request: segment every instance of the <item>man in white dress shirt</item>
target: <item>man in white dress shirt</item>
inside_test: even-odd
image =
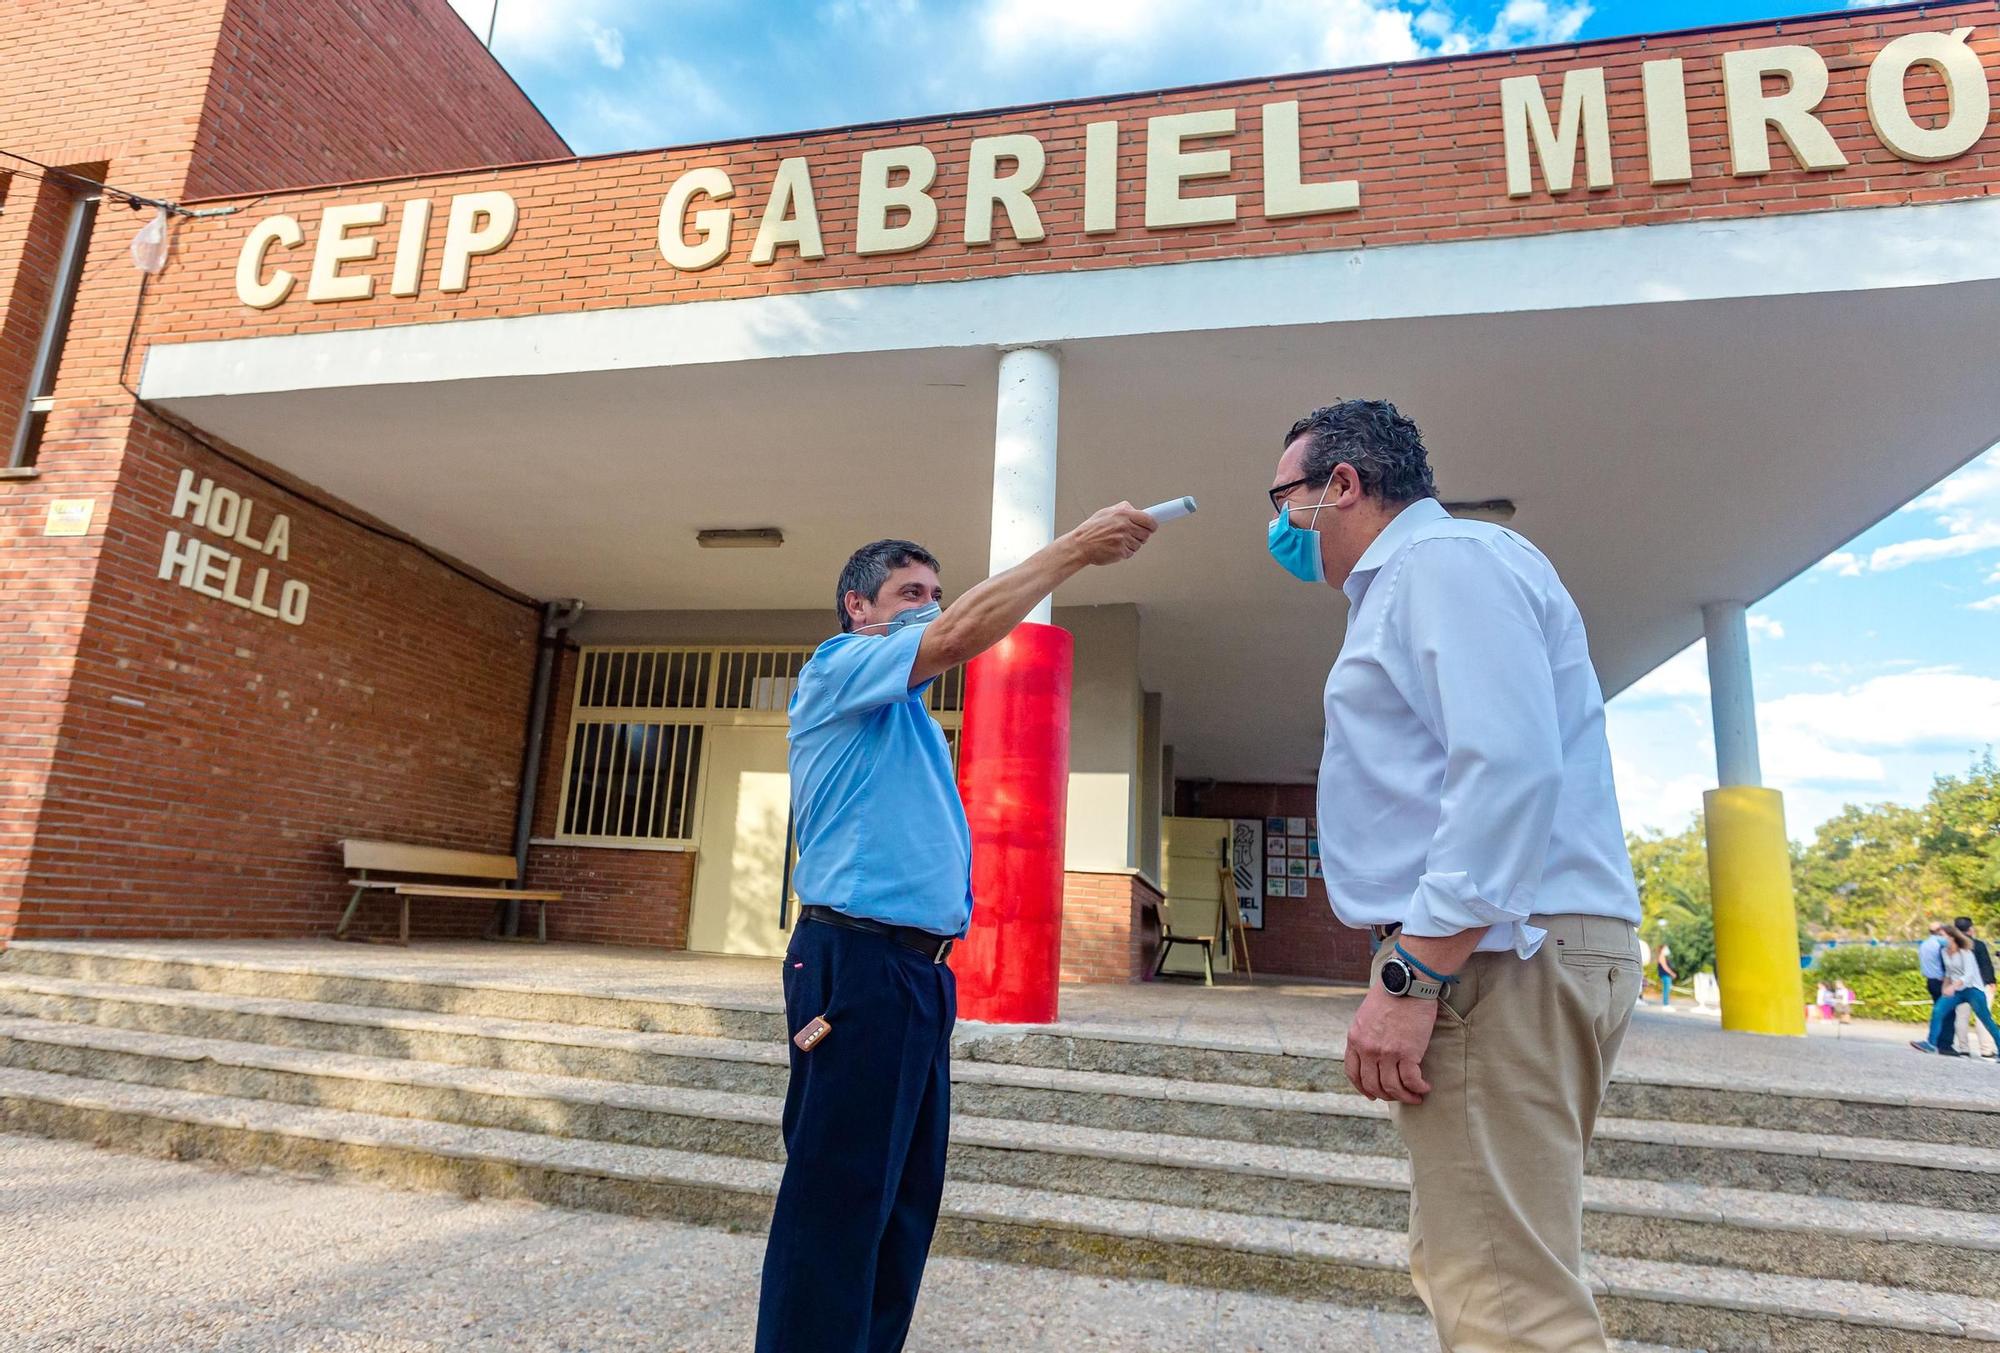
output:
[[[1319,784],[1319,832],[1326,888],[1339,919],[1382,937],[1366,997],[1347,1035],[1346,1075],[1367,1098],[1391,1100],[1412,1161],[1411,1273],[1447,1351],[1604,1349],[1606,1341],[1583,1270],[1581,1189],[1585,1156],[1608,1077],[1641,987],[1638,901],[1613,790],[1601,695],[1578,611],[1549,561],[1516,532],[1450,516],[1438,502],[1419,429],[1387,402],[1355,400],[1315,410],[1290,428],[1273,483],[1269,551],[1297,579],[1341,588],[1349,603],[1346,634],[1325,688],[1325,742]]]

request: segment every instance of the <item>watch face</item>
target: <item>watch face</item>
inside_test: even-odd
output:
[[[1385,964],[1381,972],[1382,985],[1389,994],[1396,996],[1404,995],[1407,991],[1411,980],[1409,971],[1401,961],[1392,959]]]

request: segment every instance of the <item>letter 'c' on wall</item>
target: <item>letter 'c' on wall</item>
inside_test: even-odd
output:
[[[1910,33],[1887,43],[1870,66],[1866,91],[1867,111],[1876,134],[1893,153],[1906,160],[1925,162],[1948,160],[1966,152],[1985,134],[1991,115],[1991,93],[1986,70],[1967,42],[1972,30],[1966,27],[1949,33]],[[1943,123],[1930,128],[1912,118],[1907,103],[1907,80],[1910,69],[1918,65],[1931,65],[1945,82],[1949,111]]]
[[[1724,94],[1727,111],[1733,175],[1763,174],[1771,170],[1768,129],[1774,126],[1802,167],[1815,170],[1837,169],[1849,162],[1813,111],[1826,95],[1829,80],[1826,62],[1815,50],[1801,45],[1728,52],[1723,57]],[[1766,94],[1763,85],[1765,76],[1782,76],[1789,84],[1782,93]]]
[[[259,221],[246,236],[239,255],[236,274],[236,288],[239,299],[244,305],[266,310],[283,302],[293,289],[296,279],[293,273],[283,268],[275,269],[267,279],[262,275],[269,251],[274,244],[288,249],[299,247],[304,241],[303,231],[295,216],[279,215]]]
[[[728,200],[733,194],[733,184],[725,171],[714,166],[690,170],[675,181],[664,199],[658,229],[659,248],[667,264],[683,271],[699,271],[715,265],[728,255],[733,215],[727,208],[711,207],[694,212],[693,223],[698,242],[688,243],[685,232],[689,202],[698,194],[718,202]]]

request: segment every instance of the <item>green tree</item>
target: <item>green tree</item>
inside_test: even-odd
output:
[[[1963,777],[1939,776],[1922,813],[1921,849],[1942,887],[1940,900],[1952,903],[1947,914],[1969,914],[1988,935],[2000,926],[2000,768],[1989,747]]]

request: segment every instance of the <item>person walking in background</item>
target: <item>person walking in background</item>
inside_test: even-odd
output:
[[[1954,927],[1971,940],[1973,956],[1982,984],[1986,989],[1990,1000],[1994,992],[1996,977],[1992,954],[1986,942],[1976,934],[1972,919],[1968,915],[1955,918]]]
[[[1834,994],[1834,1004],[1839,1023],[1850,1023],[1853,1008],[1856,1003],[1855,994],[1843,979],[1837,979]]]
[[[1656,955],[1658,973],[1661,990],[1661,1004],[1670,1008],[1672,1002],[1672,984],[1678,974],[1671,962],[1669,945],[1663,936]]]
[[[1816,1005],[1819,1018],[1830,1021],[1835,1018],[1835,997],[1832,989],[1824,979],[1817,984],[1816,997]]]
[[[1996,1045],[2000,1048],[2000,1027],[1995,1024],[1985,990],[1977,981],[1977,969],[1973,960],[1971,938],[1954,928],[1944,927],[1944,976],[1942,980],[1943,993],[1933,1009],[1928,1041],[1912,1041],[1911,1046],[1920,1051],[1956,1056],[1971,1055],[1948,1050],[1945,1045],[1959,1009],[1968,1005]]]
[[[1943,998],[1945,978],[1944,954],[1949,945],[1945,938],[1946,927],[1941,922],[1933,922],[1929,929],[1929,936],[1919,945],[1919,966],[1934,1007]],[[1946,1055],[1954,1055],[1953,1030],[1947,1026],[1942,1043],[1932,1039],[1936,1046],[1934,1050]]]
[[[1970,917],[1958,917],[1953,924],[1954,953],[1947,955],[1947,972],[1963,986],[1977,986],[1987,999],[1990,1009],[1994,986],[1991,956],[1984,943],[1974,935]],[[1969,1055],[2000,1056],[2000,1043],[1986,1035],[1984,1027],[1974,1021],[1969,1004],[1960,1006],[1956,1018],[1955,1043]],[[1987,1050],[1983,1053],[1978,1052],[1982,1043]]]

